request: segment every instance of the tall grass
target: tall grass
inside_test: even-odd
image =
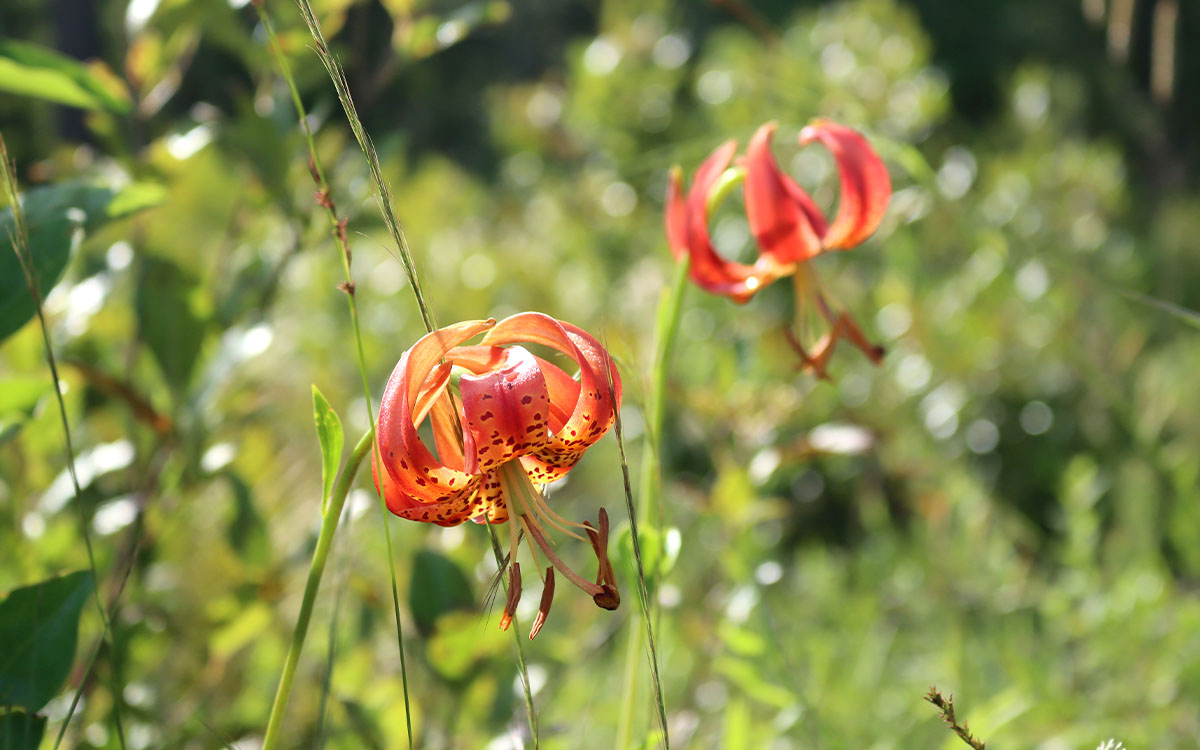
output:
[[[53,346],[43,307],[43,300],[37,282],[33,257],[13,164],[10,160],[4,137],[0,135],[0,168],[3,172],[7,197],[13,214],[15,234],[8,239],[21,267],[29,293],[33,300],[42,337],[44,353],[50,374],[62,427],[67,466],[74,494],[72,504],[77,510],[80,534],[84,542],[92,581],[93,598],[102,623],[101,633],[56,739],[55,748],[60,745],[88,681],[101,647],[107,643],[111,649],[116,647],[110,638],[112,628],[112,614],[105,609],[100,592],[101,584],[98,574],[86,512],[81,501],[82,491],[76,470],[74,449],[69,419],[67,414]],[[120,747],[124,750],[126,746],[120,707],[121,690],[115,670],[113,676],[113,721]],[[132,555],[112,604],[114,612],[136,555]]]

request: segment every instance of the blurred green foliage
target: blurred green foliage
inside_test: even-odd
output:
[[[1200,336],[1168,304],[1200,309],[1196,50],[1180,49],[1175,103],[1151,104],[1139,66],[1105,61],[1102,36],[1069,3],[997,2],[970,18],[960,2],[716,3],[705,5],[321,0],[315,4],[378,151],[439,322],[540,310],[603,335],[624,366],[626,453],[639,438],[655,307],[672,271],[660,225],[668,168],[692,169],[718,143],[777,119],[776,157],[828,210],[837,194],[832,160],[817,147],[798,149],[796,131],[818,114],[863,129],[889,162],[896,192],[883,227],[861,248],[816,260],[831,290],[890,351],[879,369],[847,349],[834,357],[832,385],[798,375],[781,329],[792,313],[789,289],[772,286],[743,308],[689,289],[671,381],[664,443],[666,578],[658,585],[660,654],[673,746],[693,748],[954,747],[923,695],[931,683],[956,695],[960,717],[995,747],[1091,748],[1113,735],[1131,747],[1191,746],[1200,736],[1200,496]],[[82,35],[131,97],[128,115],[102,107],[82,113],[5,93],[0,124],[30,200],[78,181],[110,195],[130,184],[163,186],[159,206],[92,227],[77,245],[55,244],[59,267],[41,283],[75,443],[82,496],[74,498],[36,322],[14,331],[0,352],[0,592],[86,566],[76,502],[95,540],[101,600],[120,602],[65,746],[113,749],[119,713],[128,747],[252,747],[262,731],[296,616],[330,471],[313,436],[311,386],[316,383],[353,439],[368,427],[335,248],[319,207],[291,102],[251,8],[185,0],[95,4],[93,26],[70,30],[40,2],[16,0],[0,8],[3,36],[50,47]],[[486,530],[392,522],[417,737],[421,748],[507,748],[526,728],[511,644],[487,600],[494,564]],[[365,475],[350,498],[287,716],[286,746],[403,747],[405,726],[380,510]],[[424,330],[333,91],[292,4],[269,1],[351,241],[370,383],[376,399],[398,357]],[[545,748],[611,748],[624,695],[626,639],[639,620],[632,587],[614,615],[565,590],[528,655]],[[550,497],[565,517],[592,517],[602,503],[620,520],[623,488],[615,444],[607,437]],[[727,200],[710,225],[718,248],[736,258],[752,251],[738,200]],[[73,664],[80,670],[103,625],[87,607]],[[639,742],[654,730],[650,690],[642,677],[634,717]],[[32,310],[21,280],[0,272],[1,306]],[[63,691],[42,710],[55,735],[72,696]],[[615,532],[613,559],[627,568],[628,530]],[[519,617],[528,624],[537,597],[527,594]],[[1198,23],[1184,7],[1180,35]]]

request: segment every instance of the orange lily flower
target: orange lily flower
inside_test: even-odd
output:
[[[683,197],[681,172],[673,170],[668,188],[665,222],[670,248],[677,259],[690,257],[689,277],[703,289],[743,304],[771,282],[792,275],[796,292],[796,329],[788,331],[789,339],[802,360],[802,368],[827,378],[826,366],[839,339],[846,338],[877,364],[882,361],[883,349],[870,343],[850,314],[834,310],[810,260],[825,251],[855,247],[872,234],[880,223],[890,198],[891,186],[886,167],[862,135],[849,128],[827,120],[817,120],[799,133],[801,146],[817,140],[833,152],[842,187],[837,215],[831,225],[804,190],[780,170],[769,148],[777,125],[769,122],[758,129],[734,172],[726,172],[736,152],[736,141],[728,141],[713,152],[697,170],[687,197]],[[707,225],[711,199],[722,195],[732,180],[744,180],[745,211],[760,252],[753,266],[720,258],[711,244]],[[807,348],[801,341],[813,307],[828,327],[815,344]]]
[[[532,540],[534,561],[539,549],[551,564],[546,569],[542,603],[529,638],[538,633],[551,606],[556,569],[592,597],[598,606],[611,610],[620,605],[615,576],[607,557],[608,517],[602,507],[597,524],[568,522],[548,506],[540,486],[564,477],[592,444],[609,431],[621,402],[621,383],[612,359],[594,337],[576,327],[539,313],[524,312],[502,320],[470,321],[448,326],[423,336],[403,356],[390,377],[381,402],[378,423],[378,464],[373,453],[373,473],[389,510],[400,517],[448,527],[470,520],[480,523],[510,523],[509,594],[500,626],[507,630],[521,593],[520,573],[516,558],[522,535]],[[590,544],[597,557],[599,571],[593,582],[572,571],[552,549],[551,528]],[[521,343],[542,345],[561,352],[580,368],[578,382],[557,366],[529,352]],[[418,428],[429,416],[437,456],[419,438]],[[451,376],[456,365],[462,372],[455,391]],[[464,345],[479,334],[484,334],[479,345]]]

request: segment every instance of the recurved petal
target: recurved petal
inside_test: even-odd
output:
[[[481,374],[463,374],[459,384],[463,402],[464,427],[473,435],[474,451],[464,457],[464,469],[470,474],[492,470],[515,457],[540,448],[547,440],[550,409],[546,383],[536,358],[522,346],[512,346],[503,350],[504,358],[500,366]]]
[[[579,395],[580,383],[573,378],[556,365],[541,358],[537,358],[542,373],[545,378],[550,401],[550,428],[553,433],[558,434],[570,418]]]
[[[418,436],[416,427],[429,409],[439,400],[444,392],[448,371],[438,367],[445,354],[458,344],[490,328],[494,320],[459,323],[426,335],[404,354],[388,381],[381,403],[378,424],[378,445],[384,472],[376,471],[376,479],[392,497],[389,507],[402,507],[442,501],[459,493],[473,481],[471,474],[446,465],[435,458]],[[380,473],[389,475],[381,481]]]
[[[731,161],[736,150],[737,142],[730,140],[714,151],[697,169],[686,201],[679,201],[680,182],[674,180],[668,187],[668,236],[673,248],[683,245],[690,257],[689,275],[693,282],[707,291],[729,297],[739,303],[747,301],[765,282],[757,274],[754,267],[726,260],[720,256],[712,245],[708,229],[708,203],[709,193]]]
[[[837,216],[821,240],[824,247],[847,249],[859,244],[872,234],[878,226],[886,210],[891,194],[890,178],[885,165],[863,136],[853,129],[828,120],[818,119],[800,132],[800,144],[805,145],[815,140],[821,142],[832,152],[838,167],[841,185]]]
[[[824,219],[809,197],[779,169],[771,151],[771,143],[777,124],[772,122],[760,127],[749,144],[746,156],[746,176],[743,189],[748,224],[762,254],[779,266],[787,266],[810,259],[822,250],[817,228],[824,228]]]
[[[482,476],[476,477],[476,483],[470,488],[453,496],[434,503],[419,504],[391,511],[400,517],[415,521],[432,523],[442,526],[453,526],[458,525],[469,519],[481,520],[486,518],[494,524],[507,520],[507,512],[503,503],[499,479],[494,472],[485,472]]]
[[[501,321],[484,337],[484,343],[497,344],[520,342],[541,344],[560,351],[574,361],[580,370],[578,390],[574,392],[574,404],[562,403],[561,399],[569,397],[574,389],[562,387],[557,376],[550,376],[556,384],[550,395],[560,400],[556,406],[569,415],[561,428],[539,448],[520,458],[532,480],[539,483],[552,481],[566,474],[587,448],[598,440],[613,425],[615,409],[620,407],[622,389],[619,374],[610,356],[594,337],[573,325],[558,321],[540,313],[521,313]]]

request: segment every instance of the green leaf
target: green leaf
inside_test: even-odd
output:
[[[4,444],[14,437],[32,414],[41,397],[51,389],[47,378],[9,378],[0,381],[0,445]]]
[[[133,184],[119,191],[103,187],[78,183],[63,183],[58,185],[30,190],[23,195],[22,202],[35,278],[40,296],[44,299],[63,274],[74,248],[83,235],[99,228],[107,223],[161,203],[165,197],[165,190],[159,185],[145,183]],[[12,210],[10,206],[0,213],[0,259],[0,341],[15,332],[34,316],[36,308],[16,254],[11,247],[16,231]]]
[[[189,383],[194,372],[209,328],[210,317],[207,313],[201,284],[193,275],[169,259],[156,256],[148,256],[143,259],[136,298],[136,310],[139,323],[140,337],[147,343],[167,383],[177,394],[183,391]]]
[[[47,717],[23,712],[14,711],[0,714],[0,750],[37,750],[41,742],[47,723]]]
[[[314,412],[314,418],[322,456],[322,480],[323,484],[322,501],[322,515],[325,512],[340,462],[344,443],[343,427],[338,416],[315,384],[312,389]]]
[[[474,608],[475,601],[468,576],[455,562],[443,554],[422,548],[417,554],[414,561],[410,586],[410,609],[421,633],[426,636],[431,633],[438,618],[444,614],[454,611]]]
[[[50,390],[49,379],[44,378],[7,378],[0,381],[0,416],[18,416],[29,418],[41,397]]]
[[[90,572],[81,571],[13,590],[0,605],[0,643],[6,644],[0,654],[0,705],[15,706],[34,712],[46,705],[59,691],[67,677],[75,654],[79,618],[83,606],[91,592],[93,584]]]
[[[130,98],[118,79],[101,67],[89,66],[50,49],[31,43],[6,39],[0,41],[0,90],[90,110],[102,110],[117,114],[127,114],[131,107]]]

